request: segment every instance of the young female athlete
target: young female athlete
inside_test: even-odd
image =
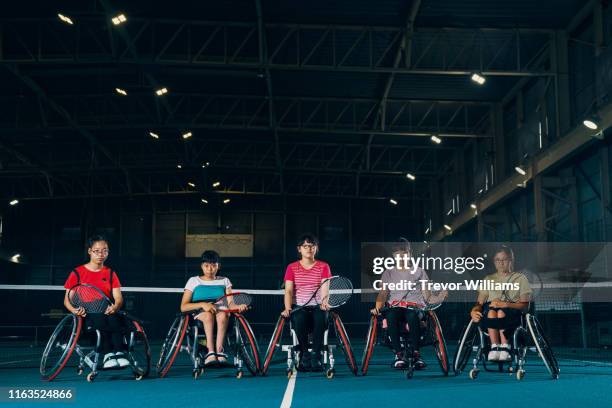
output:
[[[329,265],[325,262],[315,259],[319,246],[319,241],[315,236],[307,234],[299,238],[297,244],[297,250],[301,259],[287,266],[284,279],[285,283],[285,293],[284,302],[285,308],[282,314],[285,318],[292,317],[299,344],[299,370],[308,370],[319,371],[323,369],[321,357],[323,338],[327,323],[329,305],[323,300],[319,306],[317,299],[311,299],[313,295],[323,280],[332,277]],[[312,328],[312,358],[308,353],[308,328]],[[293,306],[307,306],[302,308],[291,314]]]
[[[231,294],[232,284],[228,278],[216,275],[220,268],[220,257],[218,253],[209,249],[201,254],[201,266],[202,274],[189,279],[185,286],[180,308],[182,312],[199,311],[195,318],[203,322],[208,352],[205,357],[204,365],[227,364],[228,355],[224,351],[223,347],[229,319],[229,315],[221,311],[226,307],[214,304],[215,300],[227,294]],[[230,297],[229,308],[237,309],[241,312],[247,309],[246,305],[232,306]],[[214,334],[215,322],[217,326],[217,334],[215,339]]]
[[[101,331],[101,348],[98,352],[104,354],[103,361],[103,368],[108,369],[128,366],[129,362],[125,357],[125,345],[123,341],[123,333],[124,321],[123,317],[116,314],[121,308],[123,304],[123,298],[121,292],[121,283],[115,272],[103,264],[109,256],[109,247],[107,239],[99,234],[88,239],[86,243],[89,262],[74,269],[69,275],[64,285],[66,289],[64,305],[70,312],[78,316],[85,317],[88,325]],[[79,284],[87,284],[97,287],[114,302],[102,313],[87,313],[83,307],[75,308],[71,305],[68,296],[70,289]]]
[[[488,355],[488,361],[507,361],[511,359],[510,347],[507,333],[520,325],[521,312],[528,308],[532,291],[528,279],[524,274],[514,271],[514,254],[508,246],[502,246],[495,252],[494,259],[496,273],[489,275],[483,279],[499,283],[518,283],[519,290],[483,290],[479,292],[477,304],[472,309],[470,315],[474,322],[481,322],[481,327],[488,331],[491,343],[491,349]]]

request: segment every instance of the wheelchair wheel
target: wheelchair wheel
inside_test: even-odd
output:
[[[378,324],[378,320],[376,316],[371,316],[370,322],[368,330],[364,349],[362,357],[362,366],[361,371],[362,375],[366,375],[373,352],[376,341],[377,332]]]
[[[284,327],[286,320],[284,317],[280,316],[278,320],[276,325],[266,352],[263,366],[261,371],[262,375],[266,375],[277,345],[281,339]]]
[[[128,344],[128,353],[132,362],[132,369],[136,379],[139,380],[148,376],[150,370],[151,354],[149,343],[145,332],[140,323],[135,320],[131,322],[134,330],[130,334]]]
[[[161,348],[159,360],[157,364],[157,372],[159,377],[162,378],[167,374],[180,350],[189,322],[189,315],[180,315],[175,318],[169,330]]]
[[[83,322],[82,318],[71,314],[63,318],[53,332],[46,346],[42,356],[40,367],[41,378],[46,381],[51,381],[60,373],[69,360],[74,350],[81,332]]]
[[[428,319],[427,326],[428,336],[432,342],[438,362],[442,371],[445,376],[448,375],[449,369],[449,365],[446,344],[441,326],[438,318],[434,311],[429,311],[427,318]]]
[[[357,367],[350,343],[350,340],[343,324],[338,314],[332,312],[331,314],[336,335],[348,366],[355,376],[357,373]]]
[[[473,351],[473,347],[478,338],[478,324],[470,320],[469,324],[465,328],[461,337],[460,338],[456,352],[453,361],[453,369],[456,376],[461,373],[467,364]]]
[[[548,341],[540,324],[536,317],[530,314],[527,314],[526,318],[529,331],[535,346],[548,371],[553,379],[558,379],[560,370],[556,359]]]
[[[245,364],[250,373],[254,376],[258,374],[261,368],[260,366],[259,351],[255,336],[247,320],[241,314],[234,314],[236,321],[237,328],[236,349],[238,354]]]

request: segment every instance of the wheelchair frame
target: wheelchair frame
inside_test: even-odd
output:
[[[101,354],[95,351],[100,348],[102,337],[100,330],[84,327],[85,318],[71,314],[65,316],[54,330],[43,352],[40,368],[41,378],[47,381],[51,381],[58,376],[70,359],[74,351],[79,357],[77,369],[77,374],[82,375],[86,366],[92,371],[86,375],[87,382],[93,382],[96,376],[102,371],[114,371],[121,368],[112,368],[106,369],[100,368]],[[127,347],[126,356],[136,380],[140,380],[148,375],[150,370],[151,353],[147,337],[141,322],[124,312],[117,312],[124,316],[135,329],[123,334],[125,343]],[[92,347],[82,346],[77,342],[84,330],[93,332],[96,336],[96,344]],[[65,350],[54,367],[47,369],[48,359],[53,348],[59,348]],[[144,351],[146,362],[143,367],[135,356],[135,348],[140,340],[144,346]],[[70,337],[65,343],[56,343],[64,327],[71,324]]]

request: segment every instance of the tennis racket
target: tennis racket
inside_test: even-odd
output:
[[[308,301],[292,310],[291,314],[306,307],[320,305],[325,303],[329,305],[329,309],[333,309],[341,306],[348,302],[354,291],[352,283],[348,278],[337,276],[332,276],[332,277],[324,279],[312,295]]]
[[[235,292],[228,294],[226,294],[216,299],[209,301],[214,304],[218,311],[229,313],[241,313],[241,306],[245,306],[248,310],[252,303],[252,297],[250,294],[243,292]]]
[[[106,295],[106,294],[96,287],[88,284],[78,284],[70,289],[68,293],[68,300],[73,307],[77,309],[82,308],[87,313],[104,313],[112,303],[110,299]]]
[[[423,289],[419,282],[419,288],[412,291],[408,291],[403,295],[401,299],[392,301],[386,306],[381,309],[381,313],[390,309],[399,307],[419,311],[424,311],[435,310],[441,306],[448,296],[448,291],[446,290]],[[420,292],[422,298],[418,300],[420,301],[408,300],[409,295],[415,292]],[[427,283],[432,283],[432,281],[428,279]]]

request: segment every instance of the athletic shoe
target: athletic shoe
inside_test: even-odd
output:
[[[502,344],[500,347],[501,349],[499,352],[498,360],[501,361],[510,361],[512,358],[510,351],[510,345],[506,344]]]
[[[421,359],[420,352],[418,351],[414,351],[413,355],[414,359],[414,365],[416,370],[422,370],[426,368],[427,364]]]
[[[298,361],[297,370],[300,371],[310,371],[311,368],[310,353],[306,352],[300,352],[302,351],[298,352]]]
[[[321,353],[313,353],[313,355],[311,359],[311,371],[323,371],[323,365],[321,359]]]
[[[130,362],[125,358],[125,354],[122,352],[116,352],[115,355],[116,360],[120,368],[126,367],[130,365]]]
[[[488,354],[488,361],[499,361],[499,352],[498,345],[496,344],[491,344],[491,349]]]
[[[115,358],[115,354],[113,353],[106,353],[103,359],[103,368],[106,369],[118,368],[120,366]]]
[[[395,359],[393,365],[394,368],[398,369],[402,369],[406,368],[406,363],[401,352],[399,352],[395,354]]]

